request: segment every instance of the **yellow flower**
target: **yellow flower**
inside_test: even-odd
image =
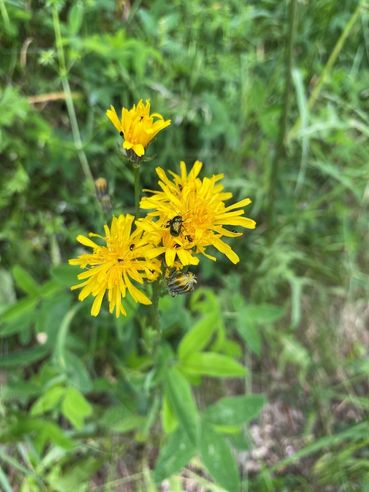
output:
[[[78,299],[82,301],[91,294],[95,298],[91,310],[91,314],[96,317],[99,313],[104,295],[108,291],[109,310],[111,314],[114,310],[117,318],[121,314],[126,315],[126,311],[122,303],[122,298],[125,298],[128,291],[135,301],[146,305],[151,304],[151,300],[132,283],[131,279],[143,285],[144,279],[153,280],[160,270],[159,261],[146,259],[146,253],[150,246],[140,230],[131,231],[134,218],[131,214],[113,217],[110,229],[106,224],[104,227],[105,237],[90,232],[89,236],[102,239],[106,245],[102,246],[83,235],[76,236],[78,241],[85,246],[92,248],[92,253],[81,254],[78,258],[69,260],[70,265],[77,265],[86,270],[77,276],[82,283],[72,286],[72,290],[81,288]]]
[[[173,237],[170,233],[169,229],[161,225],[160,222],[155,222],[148,218],[143,219],[139,219],[136,223],[138,229],[142,229],[147,234],[148,240],[152,243],[152,247],[147,252],[147,258],[155,258],[164,253],[165,261],[167,267],[178,267],[179,263],[181,266],[196,265],[199,263],[199,259],[193,255],[193,245],[182,237]]]
[[[130,109],[122,108],[122,114],[120,120],[114,107],[112,106],[107,110],[106,114],[117,130],[124,137],[123,147],[127,150],[131,150],[139,157],[143,156],[146,148],[154,137],[162,130],[171,124],[171,120],[165,120],[161,114],[157,113],[150,114],[150,102],[148,99],[145,105],[141,99],[139,102]]]
[[[156,245],[156,251],[164,250],[168,267],[167,255],[172,264],[174,260],[172,252],[168,253],[168,248],[166,236],[171,236],[173,242],[179,245],[175,251],[180,261],[185,265],[180,256],[180,251],[186,251],[185,255],[200,253],[215,261],[215,257],[206,254],[206,248],[211,245],[227,256],[234,263],[239,263],[239,257],[228,244],[223,241],[221,237],[236,237],[242,235],[242,233],[227,229],[226,226],[237,226],[249,229],[254,229],[256,225],[255,221],[243,216],[245,212],[243,208],[252,202],[248,197],[227,207],[224,202],[232,198],[232,193],[222,191],[224,187],[218,182],[224,177],[223,173],[202,179],[198,177],[203,164],[197,160],[188,174],[185,162],[180,163],[180,175],[170,172],[173,179],[169,179],[163,168],[158,167],[156,171],[160,179],[159,184],[161,191],[151,191],[152,195],[141,200],[140,205],[142,209],[154,209],[147,216],[146,222],[152,224],[151,233],[155,230],[161,234],[161,241],[151,239]],[[173,218],[177,227],[172,231]],[[145,230],[150,233],[150,226],[146,225]],[[155,249],[148,252],[150,256],[154,254]]]

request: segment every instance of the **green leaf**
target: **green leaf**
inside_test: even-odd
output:
[[[50,410],[54,409],[59,403],[65,393],[65,388],[58,386],[53,386],[44,393],[41,397],[36,400],[31,409],[31,415],[36,416],[45,413]]]
[[[249,304],[243,308],[243,316],[248,320],[259,323],[266,324],[276,321],[282,317],[284,313],[284,309],[278,306],[271,304],[257,304],[253,305]]]
[[[154,472],[154,479],[157,484],[180,470],[189,463],[195,453],[196,449],[184,429],[180,428],[175,432],[169,435],[163,447],[161,448]]]
[[[76,429],[80,429],[83,427],[85,418],[92,413],[92,407],[90,404],[81,393],[81,392],[76,389],[71,387],[67,389],[62,403],[62,412],[65,417],[69,420]]]
[[[170,368],[165,375],[165,393],[168,399],[169,403],[182,427],[187,434],[191,442],[195,444],[197,440],[198,430],[199,418],[195,402],[192,394],[190,385],[181,373],[175,368]]]
[[[256,394],[254,395],[246,395],[231,397],[227,397],[220,400],[206,409],[203,414],[203,418],[207,421],[217,425],[237,425],[249,422],[258,416],[262,408],[265,404],[266,400],[263,395]]]
[[[37,297],[32,296],[22,299],[11,306],[2,312],[0,316],[0,322],[5,323],[11,323],[16,322],[25,316],[29,316],[29,318],[33,318],[34,312],[38,301]],[[13,334],[17,331],[12,331]],[[1,328],[1,332],[4,328]]]
[[[200,456],[203,463],[206,467],[208,471],[217,483],[223,487],[229,492],[240,492],[240,479],[237,464],[229,446],[224,437],[216,433],[211,427],[205,423],[201,427],[200,439],[199,443],[200,447]]]
[[[41,359],[46,356],[48,352],[48,348],[44,346],[36,346],[36,347],[24,350],[19,350],[15,352],[11,353],[7,355],[3,355],[0,359],[0,368],[14,368],[26,366]]]
[[[68,288],[73,284],[77,283],[77,276],[80,271],[80,267],[76,266],[61,264],[63,265],[58,265],[52,268],[51,273],[52,278],[61,286]]]
[[[236,328],[238,332],[243,339],[246,343],[248,348],[253,352],[258,355],[260,355],[262,338],[261,339],[260,329],[255,322],[249,321],[246,320],[242,312],[239,312],[236,321]]]
[[[37,295],[39,290],[39,286],[37,283],[29,273],[19,265],[15,265],[12,270],[13,277],[17,287],[25,293],[31,295]]]
[[[163,429],[166,434],[168,434],[174,431],[178,425],[178,421],[172,410],[168,401],[168,398],[164,395],[162,402],[161,415],[161,420]]]
[[[181,362],[180,367],[181,371],[189,375],[205,375],[215,377],[243,377],[246,373],[246,368],[230,357],[220,354],[209,352],[204,352],[200,353],[195,353],[188,357],[183,361]]]
[[[145,417],[133,413],[123,405],[115,405],[108,409],[100,420],[100,424],[105,427],[112,431],[117,432],[126,432],[142,427],[145,421]]]
[[[66,360],[66,353],[65,346],[68,333],[70,325],[77,311],[81,308],[81,304],[77,304],[69,309],[65,315],[61,322],[56,341],[54,352],[54,356],[55,358],[62,368],[66,368],[67,361]]]
[[[183,338],[179,345],[178,352],[179,358],[182,360],[191,355],[195,352],[199,352],[206,346],[214,332],[217,328],[217,313],[212,312],[199,320],[194,326]]]
[[[71,36],[72,35],[76,35],[79,31],[82,24],[84,11],[83,4],[81,1],[76,1],[78,2],[74,2],[74,3],[69,11],[68,18],[68,30]]]

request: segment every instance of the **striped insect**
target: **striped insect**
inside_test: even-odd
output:
[[[196,276],[191,272],[183,273],[185,272],[173,270],[170,274],[167,283],[168,291],[171,296],[174,297],[178,295],[185,294],[193,291],[197,282]]]

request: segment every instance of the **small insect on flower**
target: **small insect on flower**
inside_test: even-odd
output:
[[[197,282],[196,276],[191,272],[184,273],[184,272],[173,270],[170,275],[167,282],[168,291],[171,296],[174,297],[177,295],[188,293],[193,291]]]
[[[178,215],[167,221],[165,227],[170,229],[170,234],[175,237],[179,236],[182,230],[184,221],[182,217]]]

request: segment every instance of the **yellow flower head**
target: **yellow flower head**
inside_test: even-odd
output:
[[[147,296],[133,285],[131,279],[143,285],[144,279],[153,280],[160,270],[159,261],[146,259],[146,253],[150,246],[140,230],[131,231],[134,218],[131,214],[125,216],[113,217],[111,227],[104,225],[105,237],[90,232],[89,237],[97,237],[104,241],[105,245],[101,246],[87,237],[80,235],[76,239],[83,245],[92,248],[93,252],[80,255],[78,258],[69,260],[70,265],[77,265],[86,270],[78,275],[78,279],[83,282],[72,286],[72,290],[81,288],[78,299],[82,301],[91,294],[95,298],[91,310],[91,314],[96,317],[99,313],[104,295],[108,290],[109,309],[111,314],[114,310],[117,318],[121,314],[126,315],[126,311],[122,303],[122,298],[126,297],[127,290],[136,302],[148,305],[152,302]]]
[[[127,150],[131,150],[139,157],[143,156],[146,148],[154,137],[162,130],[171,124],[171,120],[165,120],[161,114],[157,113],[150,114],[150,102],[148,99],[145,105],[141,99],[139,102],[130,109],[122,108],[121,118],[120,120],[114,107],[112,106],[107,110],[106,114],[117,130],[124,137],[123,147]]]
[[[136,223],[138,228],[144,231],[152,244],[152,248],[147,251],[147,258],[155,258],[164,253],[166,266],[178,268],[179,264],[181,266],[196,265],[199,263],[199,259],[193,255],[193,247],[192,243],[183,237],[173,237],[170,232],[169,228],[165,227],[159,222],[154,222],[149,216],[144,219],[139,219]]]
[[[229,230],[224,226],[237,226],[249,229],[254,229],[256,225],[255,221],[243,216],[245,212],[243,208],[252,202],[248,197],[227,207],[224,202],[232,198],[232,193],[222,191],[224,187],[218,182],[225,176],[221,174],[215,175],[201,179],[198,177],[203,164],[197,160],[188,174],[185,162],[180,163],[180,175],[170,172],[172,179],[170,179],[161,167],[155,169],[160,179],[159,184],[161,191],[151,191],[152,195],[141,200],[140,206],[144,209],[154,209],[147,215],[145,230],[149,233],[160,232],[160,239],[150,239],[157,245],[155,250],[165,252],[166,262],[169,267],[167,256],[173,263],[175,258],[168,244],[168,236],[171,237],[171,241],[177,244],[175,252],[181,262],[185,265],[180,256],[182,250],[187,256],[196,253],[201,253],[213,260],[216,258],[207,254],[205,249],[209,246],[213,246],[228,257],[234,263],[239,263],[239,257],[228,244],[223,241],[221,237],[236,237],[243,234]],[[149,251],[149,255],[155,254],[153,251]],[[176,223],[173,229],[173,219]]]

